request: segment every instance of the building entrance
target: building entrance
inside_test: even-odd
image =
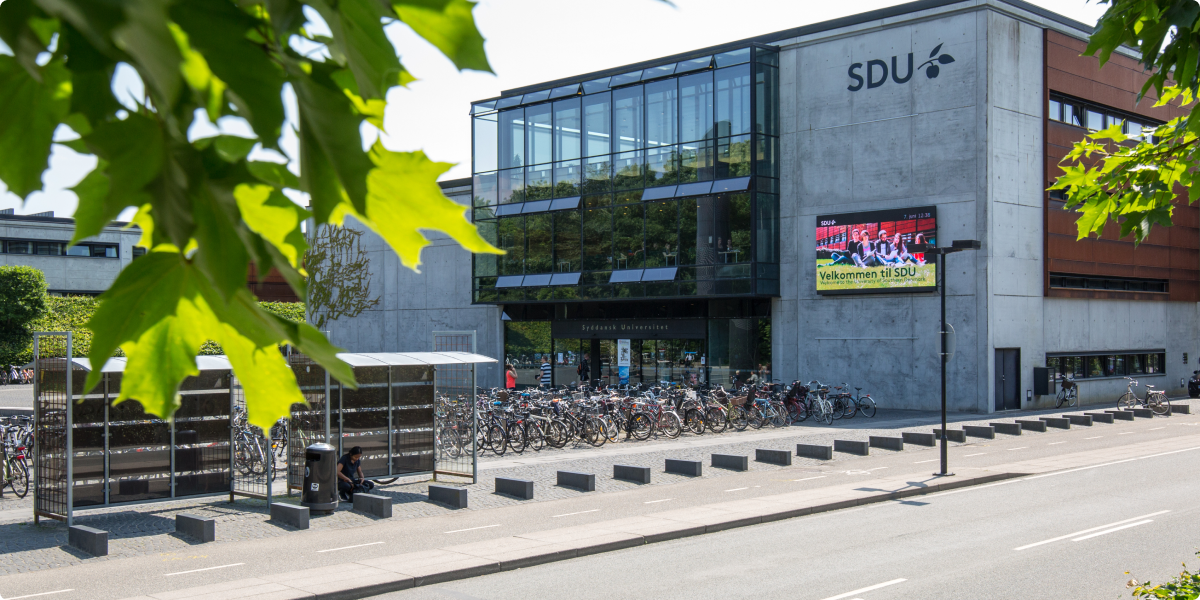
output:
[[[1020,377],[1019,373],[1020,349],[995,349],[995,411],[1020,409]]]

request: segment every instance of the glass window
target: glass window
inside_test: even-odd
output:
[[[715,115],[717,136],[726,136],[750,133],[750,68],[748,64],[715,71]]]
[[[473,167],[474,172],[480,172],[493,171],[498,169],[497,151],[499,146],[498,135],[498,113],[490,113],[485,115],[478,116],[473,119],[473,142],[474,146]]]
[[[712,71],[683,77],[679,79],[680,93],[680,139],[685,142],[713,138],[713,106],[714,100]]]
[[[779,127],[779,116],[777,112],[777,102],[773,99],[777,97],[778,81],[778,69],[769,65],[755,64],[756,74],[756,132],[772,135],[778,135]]]
[[[691,265],[697,263],[697,248],[699,244],[697,237],[698,225],[698,206],[701,201],[708,198],[681,199],[679,214],[679,238],[680,242],[677,259],[679,265]]]
[[[739,136],[730,138],[725,138],[718,140],[716,151],[715,178],[720,179],[750,176],[750,136]]]
[[[645,84],[646,128],[647,147],[671,145],[678,142],[678,80],[674,78]]]
[[[716,55],[716,67],[722,67],[749,62],[750,58],[750,48],[744,48]]]
[[[525,241],[524,217],[520,216],[504,217],[497,220],[497,240],[499,244],[499,248],[507,252],[503,255],[499,255],[499,270],[498,275],[520,275],[524,273]]]
[[[582,177],[582,165],[580,160],[575,160],[563,162],[555,163],[554,168],[554,197],[561,198],[581,195],[580,192]]]
[[[664,202],[650,202],[645,205],[646,222],[645,226],[646,248],[645,266],[649,268],[654,267],[671,267],[677,265],[679,245],[678,228],[678,209],[679,201],[671,200]]]
[[[552,215],[548,214],[526,215],[526,235],[527,249],[525,269],[527,273],[549,273],[553,271],[553,258]]]
[[[527,147],[527,164],[540,164],[552,162],[551,104],[546,104],[530,106],[525,108]]]
[[[734,194],[729,196],[718,196],[717,208],[718,212],[716,219],[718,223],[724,220],[728,223],[728,232],[723,249],[718,247],[718,252],[725,252],[725,257],[717,262],[747,262],[751,259],[750,254],[750,230],[751,226],[750,209],[750,194]]]
[[[614,150],[619,152],[644,148],[645,144],[643,132],[643,86],[639,85],[613,91],[613,100],[614,110],[613,125],[615,130],[616,146]]]
[[[1052,378],[1056,381],[1062,379],[1062,374],[1060,370],[1060,362],[1058,357],[1046,357],[1046,367],[1050,370]]]
[[[485,276],[495,276],[497,273],[499,255],[482,253],[474,255],[474,274],[476,277]],[[497,222],[493,219],[487,220],[477,220],[475,224],[481,237],[496,247],[501,247],[497,238]]]
[[[756,222],[755,226],[756,260],[765,263],[776,263],[780,262],[779,237],[779,201],[778,196],[771,194],[757,194],[756,199]]]
[[[715,167],[714,142],[710,140],[703,140],[681,144],[680,160],[681,158],[679,183],[689,183],[699,181],[708,181],[713,179],[715,174]]]
[[[1145,372],[1146,355],[1130,355],[1128,358],[1128,366],[1130,374],[1141,374]]]
[[[1087,121],[1086,125],[1089,130],[1101,130],[1105,128],[1104,123],[1104,113],[1089,109],[1086,112],[1086,117]]]
[[[1122,355],[1110,355],[1103,358],[1104,375],[1109,377],[1116,376],[1123,376],[1126,374],[1125,369],[1125,357]]]
[[[524,187],[524,170],[520,168],[498,172],[499,196],[500,204],[504,204],[518,202],[523,202],[525,198]]]
[[[103,256],[107,258],[118,258],[118,254],[119,248],[116,246],[104,246],[103,249]],[[93,254],[95,257],[97,248],[93,248]]]
[[[479,207],[485,207],[497,205],[498,181],[498,174],[494,172],[490,173],[484,173],[475,175],[473,179],[474,206]]]
[[[1140,140],[1143,139],[1143,124],[1139,122],[1131,120],[1126,120],[1124,130],[1125,134],[1131,138]]]
[[[583,98],[584,127],[586,132],[585,145],[585,156],[594,156],[611,153],[611,93],[606,93],[590,95]]]
[[[1165,363],[1165,354],[1148,354],[1146,362],[1146,373],[1157,373],[1162,372],[1163,366]]]
[[[525,166],[525,132],[524,109],[516,108],[499,112],[499,168],[504,169]]]
[[[584,210],[582,216],[582,234],[583,270],[612,270],[612,208],[590,208]]]
[[[136,258],[145,255],[147,250],[145,248],[138,246],[132,247],[132,258]]]
[[[755,52],[755,59],[757,63],[778,67],[779,65],[779,52],[756,47]]]
[[[1099,377],[1103,376],[1103,362],[1101,357],[1095,356],[1090,357],[1086,357],[1086,367],[1087,377]]]
[[[678,183],[678,155],[675,145],[666,147],[652,147],[646,150],[646,187],[672,185]]]
[[[756,149],[755,156],[758,176],[779,177],[778,159],[779,149],[779,145],[778,138],[763,135],[756,138]]]
[[[91,247],[82,245],[68,247],[65,255],[70,256],[90,257],[93,255]],[[100,247],[101,253],[100,255],[102,256],[103,247]]]
[[[1059,100],[1049,99],[1048,114],[1048,119],[1056,121],[1062,121],[1062,104]]]
[[[581,157],[581,136],[582,122],[581,99],[577,97],[558,101],[553,104],[554,110],[554,161],[574,160]]]
[[[1082,127],[1082,112],[1080,106],[1072,103],[1064,103],[1063,108],[1063,121],[1072,125]]]
[[[554,229],[554,271],[563,273],[578,272],[582,270],[581,260],[581,213],[575,210],[553,213]]]
[[[614,155],[614,171],[613,182],[615,190],[622,190],[640,188],[644,187],[645,156],[644,151],[638,150]]]
[[[525,200],[530,201],[549,199],[552,197],[552,166],[547,164],[527,167],[526,172],[526,177]]]
[[[35,245],[35,253],[38,255],[46,255],[59,256],[64,254],[64,250],[65,244],[56,242],[37,242]]]
[[[622,206],[614,209],[613,226],[613,243],[614,269],[638,269],[643,268],[645,247],[643,235],[644,225],[644,215],[643,206],[639,204]]]
[[[612,191],[612,163],[609,155],[587,158],[583,175],[583,194],[591,194],[606,193]]]

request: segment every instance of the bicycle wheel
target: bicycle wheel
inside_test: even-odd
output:
[[[487,444],[497,456],[502,456],[505,452],[507,448],[506,440],[507,436],[504,428],[497,424],[493,424],[488,429],[486,440]]]
[[[789,404],[789,414],[793,422],[802,422],[808,419],[809,413],[807,405],[803,403],[797,403]]]
[[[844,415],[844,405],[842,399],[835,399],[828,402],[832,420],[840,420]]]
[[[757,406],[745,411],[748,425],[754,429],[760,429],[764,424],[764,419],[760,411]]]
[[[704,416],[699,409],[692,408],[686,412],[685,423],[688,430],[697,435],[703,434],[706,427]]]
[[[728,420],[725,413],[716,407],[710,408],[706,411],[706,425],[712,432],[718,434],[724,432],[728,425]]]
[[[528,441],[526,437],[523,424],[511,423],[506,427],[507,444],[510,449],[519,454],[523,452],[528,445]]]
[[[844,418],[853,418],[858,411],[858,407],[852,398],[847,398],[843,401],[844,403]]]
[[[566,427],[560,422],[555,420],[546,423],[544,427],[544,433],[547,444],[555,448],[561,448],[565,446],[567,439],[567,434]]]
[[[865,396],[858,400],[858,410],[866,417],[870,418],[875,416],[877,409],[875,401],[869,396]]]
[[[546,445],[546,441],[543,429],[539,421],[531,421],[525,423],[524,431],[528,445],[535,451],[539,451]]]
[[[1077,406],[1078,402],[1078,396],[1076,388],[1072,388],[1067,395],[1067,400],[1068,406],[1073,407]]]
[[[1165,394],[1157,393],[1149,398],[1148,399],[1149,408],[1157,415],[1162,416],[1168,416],[1171,412],[1171,408],[1168,400]]]
[[[1117,400],[1117,408],[1121,410],[1126,410],[1134,408],[1138,403],[1138,399],[1134,394],[1127,392]]]
[[[636,413],[630,416],[630,433],[634,439],[641,441],[648,439],[653,431],[653,423],[649,416],[644,413]]]
[[[785,409],[781,403],[777,402],[772,402],[770,406],[772,410],[771,423],[773,427],[784,427],[790,424],[790,420]]]
[[[831,404],[828,400],[821,400],[819,404],[820,406],[821,414],[818,420],[823,420],[827,425],[831,425],[834,419],[835,419],[833,406]]]
[[[671,412],[665,412],[660,416],[658,428],[669,438],[674,439],[679,437],[682,433],[683,425],[678,414]],[[701,433],[703,430],[703,420],[700,418],[700,423]]]
[[[9,485],[18,498],[23,498],[27,495],[29,488],[29,481],[28,470],[24,460],[13,459],[9,461],[8,468],[10,475]]]
[[[1068,393],[1066,389],[1060,389],[1056,397],[1056,404],[1055,409],[1059,408],[1066,402]]]
[[[738,431],[744,431],[748,425],[748,420],[746,416],[746,411],[740,407],[732,406],[730,409],[728,418],[731,425]]]
[[[621,429],[617,419],[610,415],[606,415],[600,419],[605,424],[605,435],[608,441],[615,443],[618,441]]]

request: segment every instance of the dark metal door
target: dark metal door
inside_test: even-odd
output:
[[[1020,409],[1020,402],[1019,349],[995,349],[995,410],[1015,410]]]

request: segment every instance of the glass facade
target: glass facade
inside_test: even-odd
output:
[[[682,297],[777,296],[779,292],[779,183],[778,54],[774,48],[755,46],[577,84],[479,103],[473,106],[473,217],[483,236],[507,253],[503,255],[475,255],[473,270],[475,303],[558,302]]]

